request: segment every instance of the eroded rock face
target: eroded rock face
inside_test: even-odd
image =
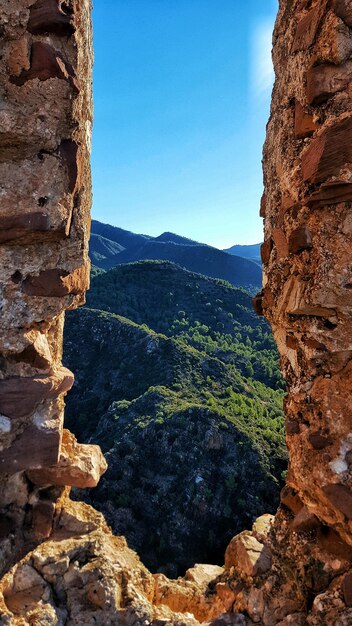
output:
[[[352,240],[350,201],[345,192],[352,180],[352,157],[350,136],[352,132],[351,101],[351,76],[341,82],[339,77],[351,53],[351,37],[346,16],[350,7],[348,1],[329,4],[321,0],[311,3],[298,0],[292,3],[281,2],[274,35],[274,58],[276,73],[272,109],[264,152],[265,195],[266,199],[265,242],[272,242],[270,253],[264,257],[264,286],[263,309],[271,324],[281,355],[281,364],[290,390],[286,400],[287,440],[290,456],[290,469],[287,484],[296,490],[309,511],[323,523],[333,527],[348,544],[352,544],[351,520],[352,486],[349,458],[352,454],[351,415],[348,399],[352,374],[350,273],[351,269],[350,252]],[[310,75],[314,70],[315,86],[322,85],[318,99],[311,97]],[[297,134],[297,110],[299,119],[311,119],[315,124],[301,123]],[[328,77],[333,89],[322,88]],[[285,239],[288,243],[288,250],[280,242]]]
[[[64,460],[67,446],[61,455],[64,396],[73,384],[73,374],[61,365],[64,310],[82,304],[89,280],[88,239],[89,235],[91,195],[89,155],[92,114],[91,91],[92,54],[90,20],[90,0],[79,2],[52,0],[16,0],[12,2],[0,2],[0,43],[2,62],[0,73],[2,104],[0,114],[0,298],[1,320],[0,355],[0,508],[2,531],[0,539],[0,570],[10,566],[9,552],[14,560],[24,547],[50,535],[61,488],[53,487],[44,498],[28,479],[16,477],[16,473],[26,470],[42,471],[45,467],[65,464],[71,479],[46,481],[54,486],[87,482],[95,483],[104,464],[97,452],[85,479],[81,476],[87,468],[87,461],[76,459],[76,467]],[[10,496],[9,485],[21,484],[21,489]],[[86,449],[76,446],[75,455],[87,454]]]
[[[265,208],[265,241],[262,251],[264,270],[263,290],[255,304],[270,321],[281,356],[281,364],[288,386],[288,394],[285,402],[287,443],[290,455],[290,464],[286,486],[282,494],[282,510],[277,514],[269,541],[273,566],[261,583],[255,577],[255,586],[265,594],[261,615],[264,624],[348,624],[352,619],[349,596],[352,538],[352,454],[350,393],[352,365],[351,334],[352,328],[350,282],[352,153],[351,148],[351,33],[350,29],[351,1],[343,0],[336,2],[295,0],[294,2],[281,1],[274,34],[273,56],[276,74],[271,113],[264,150]],[[251,588],[247,585],[242,601],[237,607],[249,612]],[[270,596],[275,588],[276,599],[290,598],[279,605]],[[288,562],[292,579],[289,583]]]

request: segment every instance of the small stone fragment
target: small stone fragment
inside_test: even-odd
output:
[[[315,130],[317,130],[318,126],[314,121],[312,114],[306,113],[303,107],[299,101],[296,101],[295,108],[295,137],[298,139],[302,139],[308,137],[314,134]]]
[[[288,508],[295,514],[296,514],[301,510],[304,505],[296,492],[290,487],[287,484],[281,491],[280,495],[281,503]]]
[[[323,64],[311,67],[307,73],[307,98],[308,104],[313,105],[321,104],[329,98],[347,87],[352,79],[352,61],[346,61],[346,63],[340,66],[337,66],[333,64]]]
[[[188,569],[185,575],[185,579],[196,583],[200,587],[205,589],[211,581],[215,580],[219,576],[224,572],[224,568],[216,565],[204,564],[195,564],[194,567]]]
[[[289,239],[289,252],[292,254],[296,254],[304,250],[312,248],[312,240],[311,235],[309,229],[305,226],[299,226],[290,234]]]
[[[344,485],[336,483],[324,486],[322,489],[326,496],[334,507],[335,507],[342,513],[350,520],[352,519],[352,493],[350,489]]]
[[[59,4],[59,0],[38,0],[30,7],[30,14],[28,24],[28,31],[34,34],[43,34],[54,33],[60,36],[71,35],[74,31],[74,27],[71,20],[71,16],[63,11]]]
[[[345,602],[347,606],[352,607],[352,573],[348,573],[344,578],[341,586]]]
[[[317,30],[325,8],[326,2],[320,2],[313,8],[298,22],[292,48],[292,52],[295,52],[306,49],[311,46],[314,42]]]
[[[317,183],[322,182],[335,175],[338,175],[341,167],[348,163],[352,163],[352,117],[349,116],[329,127],[321,133],[318,137],[314,138],[302,157],[302,173],[304,181],[311,183]]]
[[[319,527],[320,523],[316,516],[309,511],[307,507],[302,507],[299,511],[295,516],[295,517],[291,524],[291,529],[296,532],[309,532],[315,530]]]

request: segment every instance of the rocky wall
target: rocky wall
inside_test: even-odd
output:
[[[56,501],[66,485],[96,481],[105,465],[99,451],[78,446],[69,433],[63,434],[64,396],[73,384],[73,375],[61,364],[64,311],[82,304],[89,281],[88,241],[90,226],[91,189],[90,174],[90,151],[92,116],[91,74],[92,69],[91,12],[90,0],[0,0],[0,284],[1,333],[0,342],[0,571],[9,566],[18,548],[50,534]],[[50,493],[41,494],[37,485],[55,485]],[[53,467],[51,480],[43,479],[42,468]],[[93,459],[87,474],[84,457]],[[30,479],[20,471],[34,470]]]
[[[351,394],[352,372],[352,265],[351,256],[352,234],[352,33],[352,2],[348,0],[281,2],[275,30],[273,55],[276,78],[264,152],[265,196],[263,202],[265,217],[265,241],[262,247],[264,270],[263,310],[270,322],[280,351],[282,368],[288,385],[288,393],[285,404],[287,441],[290,457],[290,466],[287,485],[296,491],[309,512],[336,531],[348,544],[352,545],[352,413]]]

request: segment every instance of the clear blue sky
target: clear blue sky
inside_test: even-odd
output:
[[[238,243],[254,243],[262,240],[262,220],[258,218],[260,196],[262,192],[261,154],[269,108],[272,78],[270,54],[271,36],[278,0],[96,0],[93,14],[95,55],[94,88],[95,117],[92,160],[93,180],[93,218],[136,232],[157,235],[167,230],[222,248]]]

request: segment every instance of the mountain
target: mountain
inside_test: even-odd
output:
[[[66,419],[69,427],[84,441],[93,440],[101,445],[110,466],[98,487],[88,493],[76,492],[77,498],[84,498],[105,514],[115,533],[124,535],[152,570],[161,570],[176,576],[194,562],[219,562],[229,539],[262,512],[275,510],[286,459],[282,413],[283,384],[278,370],[277,355],[267,322],[253,314],[250,294],[227,283],[190,272],[170,262],[144,261],[117,267],[94,277],[85,308],[68,313],[65,328],[65,363],[75,374],[75,384],[67,399]]]
[[[149,236],[140,234],[136,234],[130,231],[125,230],[121,228],[113,226],[108,224],[104,224],[96,220],[92,220],[91,225],[91,232],[94,234],[100,235],[107,239],[119,244],[122,248],[132,248],[136,246],[141,245],[150,238]]]
[[[235,245],[229,248],[223,251],[233,255],[234,255],[249,259],[261,265],[261,256],[260,252],[261,244],[243,245]]]
[[[189,270],[208,276],[227,280],[237,287],[241,286],[254,291],[260,287],[262,278],[261,271],[257,263],[239,256],[235,256],[207,245],[196,242],[172,233],[164,233],[158,237],[152,237],[144,235],[137,235],[131,232],[92,220],[92,234],[109,239],[123,248],[112,254],[105,254],[104,258],[99,258],[99,249],[97,255],[95,239],[92,235],[91,250],[91,258],[93,263],[103,269],[108,269],[118,265],[143,260],[169,260]]]
[[[124,247],[114,241],[108,239],[100,235],[93,233],[91,235],[89,248],[90,256],[93,265],[103,268],[104,267],[109,267],[110,259],[116,257],[117,254],[124,250]]]
[[[169,232],[165,232],[155,238],[155,241],[167,242],[171,243],[170,242],[182,245],[202,245],[200,243],[185,237]]]

